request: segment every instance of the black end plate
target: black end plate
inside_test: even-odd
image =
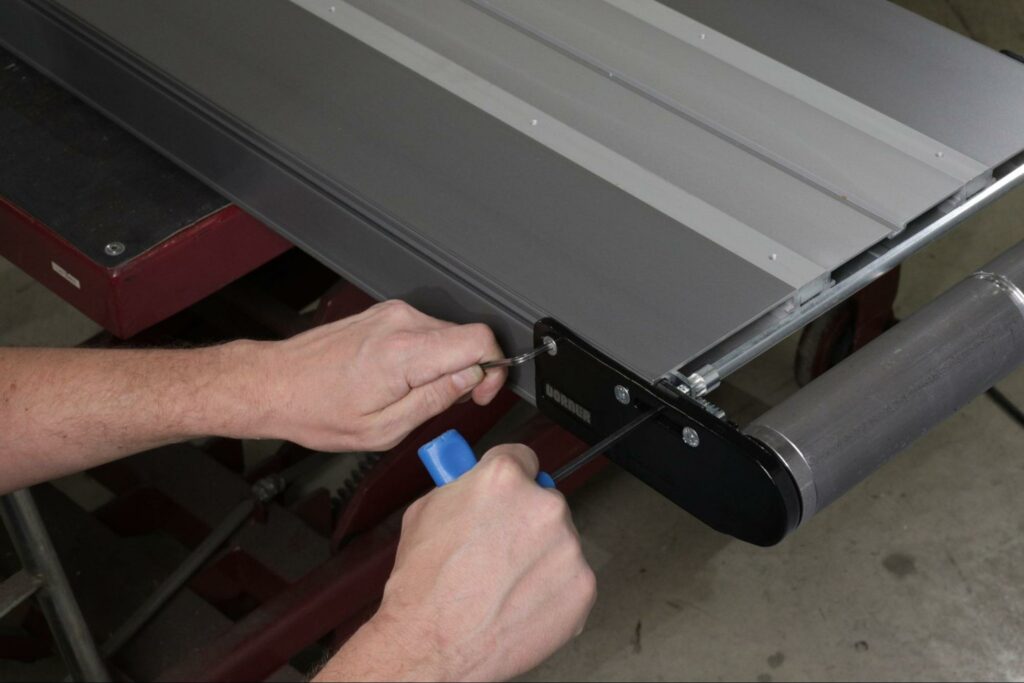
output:
[[[535,345],[540,346],[544,337],[553,337],[558,343],[557,355],[542,355],[536,359],[536,399],[538,408],[547,416],[589,443],[596,443],[636,417],[639,410],[664,405],[662,413],[633,432],[609,452],[611,460],[714,529],[758,546],[774,546],[799,524],[801,512],[797,488],[782,462],[769,450],[740,432],[736,427],[708,413],[702,406],[671,389],[650,384],[615,365],[552,319],[544,319],[535,325]],[[682,432],[688,427],[695,431],[700,443],[687,445]],[[616,396],[616,386],[627,388],[631,400],[625,405]]]

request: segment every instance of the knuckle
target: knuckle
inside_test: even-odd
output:
[[[401,305],[400,300],[390,299],[378,303],[372,306],[371,310],[375,311],[382,314],[389,314]]]
[[[378,304],[380,312],[388,319],[397,322],[409,319],[412,315],[413,310],[411,306],[403,301],[395,299],[391,299]]]
[[[415,501],[407,507],[402,516],[402,525],[403,529],[413,525],[419,517],[425,504],[423,497]]]
[[[522,469],[516,461],[514,456],[505,451],[501,451],[494,455],[490,461],[488,469],[489,478],[492,484],[500,488],[510,487],[519,484],[523,478]]]
[[[404,301],[397,299],[388,299],[377,305],[381,310],[398,311],[408,306]]]
[[[583,561],[584,565],[578,576],[578,587],[582,596],[588,603],[592,604],[596,600],[598,589],[598,582],[596,574],[590,566]]]
[[[539,517],[544,521],[562,524],[566,522],[568,518],[568,506],[564,497],[556,492],[550,491],[539,491],[543,494],[535,505],[535,509]]]
[[[468,336],[474,343],[478,344],[482,347],[486,347],[497,342],[490,327],[482,323],[472,323],[465,326]]]

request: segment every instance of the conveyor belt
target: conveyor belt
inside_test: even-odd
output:
[[[532,323],[545,316],[558,320],[595,349],[652,383],[773,311],[794,309],[828,285],[834,272],[942,204],[950,208],[989,183],[993,168],[1024,149],[1024,124],[1007,113],[1024,110],[1024,71],[1004,57],[878,0],[754,2],[678,2],[672,6],[651,2],[528,2],[435,0],[429,3],[311,0],[130,2],[126,0],[20,0],[0,6],[0,39],[325,262],[380,296],[402,296],[435,314],[458,320],[483,319],[495,326],[510,351],[530,347]],[[529,370],[513,380],[524,394],[533,394]]]

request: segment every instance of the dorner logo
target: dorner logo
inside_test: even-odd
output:
[[[545,393],[547,397],[558,404],[579,419],[590,426],[592,419],[591,412],[560,392],[549,384],[545,384]]]

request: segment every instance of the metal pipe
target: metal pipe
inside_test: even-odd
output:
[[[751,338],[719,355],[713,350],[689,365],[700,369],[681,379],[696,398],[712,390],[725,378],[812,321],[816,319],[897,266],[907,258],[943,235],[969,217],[1024,182],[1024,165],[1019,165],[956,208],[915,230],[910,228],[902,235],[886,242],[872,250],[864,258],[867,262],[797,309],[791,314],[760,331]]]
[[[23,488],[0,498],[0,514],[25,570],[41,583],[37,595],[38,604],[49,626],[59,652],[73,679],[87,681],[110,681],[109,676],[102,661],[34,501],[29,490]]]
[[[12,611],[29,599],[37,592],[42,585],[41,579],[26,570],[22,569],[4,581],[0,586],[0,619],[4,618]]]
[[[1024,363],[1024,242],[1021,242],[761,417],[745,431],[774,450],[787,465],[800,490],[803,503],[802,522],[830,504],[907,446]]]
[[[251,516],[258,504],[267,503],[283,491],[286,485],[285,480],[281,476],[273,475],[257,481],[253,487],[254,498],[240,502],[157,588],[147,599],[107,640],[102,647],[104,657],[111,657],[133,638],[207,562]]]

